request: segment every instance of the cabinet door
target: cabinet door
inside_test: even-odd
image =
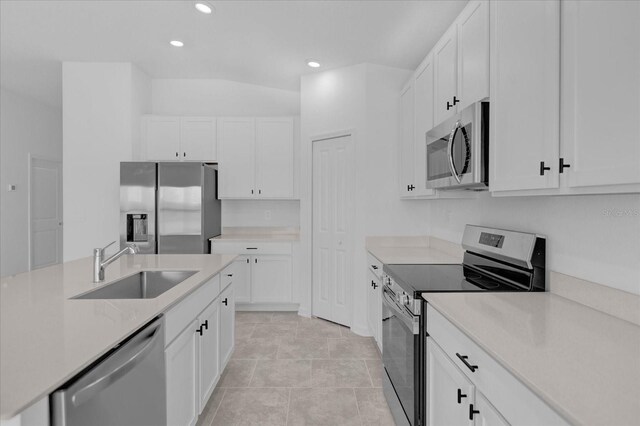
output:
[[[294,163],[293,124],[293,118],[261,118],[256,120],[256,190],[259,198],[293,198]]]
[[[399,175],[400,197],[413,197],[415,187],[414,164],[414,102],[414,86],[413,79],[401,94],[401,118],[400,116],[401,129],[399,149]]]
[[[427,425],[433,426],[446,425],[473,425],[473,421],[469,417],[469,406],[474,403],[474,387],[466,377],[437,345],[433,340],[428,338],[426,348],[427,353],[426,380],[427,388],[426,392],[427,402]]]
[[[434,110],[435,126],[455,114],[457,109],[454,103],[453,97],[457,95],[456,91],[457,81],[457,29],[454,23],[443,36],[434,48],[434,72],[435,84],[434,88],[435,96]]]
[[[377,293],[379,286],[378,277],[368,269],[366,285],[367,293],[367,316],[369,329],[373,337],[377,339],[380,326],[378,323],[378,318]]]
[[[215,299],[198,317],[198,326],[202,332],[198,335],[199,341],[198,350],[199,370],[199,378],[198,382],[199,386],[199,409],[198,414],[202,412],[217,383],[220,376],[220,363],[219,358],[221,343],[219,335],[220,311],[219,299]]]
[[[166,373],[167,387],[167,425],[195,425],[198,415],[197,381],[198,359],[198,353],[196,331],[199,327],[198,321],[194,320],[187,327],[165,350]]]
[[[457,20],[457,31],[458,67],[457,71],[458,79],[456,95],[460,102],[457,106],[458,112],[473,103],[489,97],[489,0],[470,1]]]
[[[235,301],[241,303],[251,303],[251,267],[250,262],[251,260],[249,256],[240,256],[235,261],[233,284],[235,291]]]
[[[254,198],[255,168],[255,120],[251,118],[221,118],[218,122],[219,165],[220,187],[220,198]]]
[[[179,160],[180,144],[180,121],[179,117],[154,116],[145,116],[143,119],[144,127],[143,132],[144,144],[146,148],[145,160],[161,161],[174,160]]]
[[[640,183],[640,127],[638,123],[640,116],[640,1],[562,1],[562,7],[562,78],[562,156],[570,168],[564,169],[563,175],[568,186],[575,187]]]
[[[495,191],[558,188],[559,128],[559,0],[526,2],[500,1],[492,2],[491,51],[491,107],[490,130],[491,149],[490,170],[490,190]],[[541,162],[550,169],[541,171]]]
[[[432,55],[429,55],[422,64],[416,73],[415,84],[415,112],[414,116],[415,123],[414,146],[414,163],[415,189],[413,192],[417,196],[429,196],[434,194],[435,190],[426,188],[426,170],[427,166],[426,159],[426,133],[433,128],[434,121],[433,117],[434,109],[434,79]]]
[[[234,348],[235,313],[235,302],[234,297],[235,281],[220,294],[220,365],[222,370],[225,367],[231,356]]]
[[[489,402],[482,393],[476,390],[474,409],[479,412],[474,413],[474,418],[475,426],[509,426],[509,424],[495,408]]]
[[[277,256],[258,256],[252,257],[252,270],[251,274],[252,278],[252,302],[257,303],[265,302],[268,303],[287,303],[291,302],[291,270],[292,268],[290,256]]]
[[[217,161],[217,142],[216,119],[209,117],[181,117],[180,158],[184,160],[207,161],[212,162]]]

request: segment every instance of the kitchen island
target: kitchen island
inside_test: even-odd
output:
[[[104,283],[92,283],[92,258],[85,258],[29,272],[2,278],[0,289],[0,418],[6,421],[52,392],[155,317],[168,311],[232,263],[236,255],[136,255],[124,256],[107,268]],[[154,270],[188,270],[196,273],[154,299],[113,299],[107,300],[73,299],[71,298],[137,272]]]

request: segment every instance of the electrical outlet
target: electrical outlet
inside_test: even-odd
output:
[[[16,191],[16,185],[10,184],[7,185],[7,190],[8,192],[12,192]]]
[[[271,211],[269,210],[265,210],[264,214],[264,218],[266,221],[270,221],[271,219]]]

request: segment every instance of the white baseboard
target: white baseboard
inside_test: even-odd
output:
[[[309,311],[301,309],[298,310],[298,315],[299,315],[306,318],[311,318],[311,313]]]
[[[299,310],[299,304],[295,303],[236,303],[235,305],[236,311],[294,311],[294,312]]]
[[[369,330],[368,327],[362,327],[354,325],[350,329],[352,332],[358,335],[366,337],[371,337],[372,335]]]

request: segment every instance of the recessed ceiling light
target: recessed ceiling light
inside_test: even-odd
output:
[[[309,60],[307,63],[308,66],[313,68],[317,68],[320,67],[320,63],[314,60]]]
[[[195,8],[202,13],[206,14],[210,14],[213,12],[213,8],[210,4],[203,2],[199,2],[195,3]]]
[[[177,40],[173,40],[169,42],[171,43],[170,44],[175,47],[183,47],[184,45],[185,44],[181,41]]]

